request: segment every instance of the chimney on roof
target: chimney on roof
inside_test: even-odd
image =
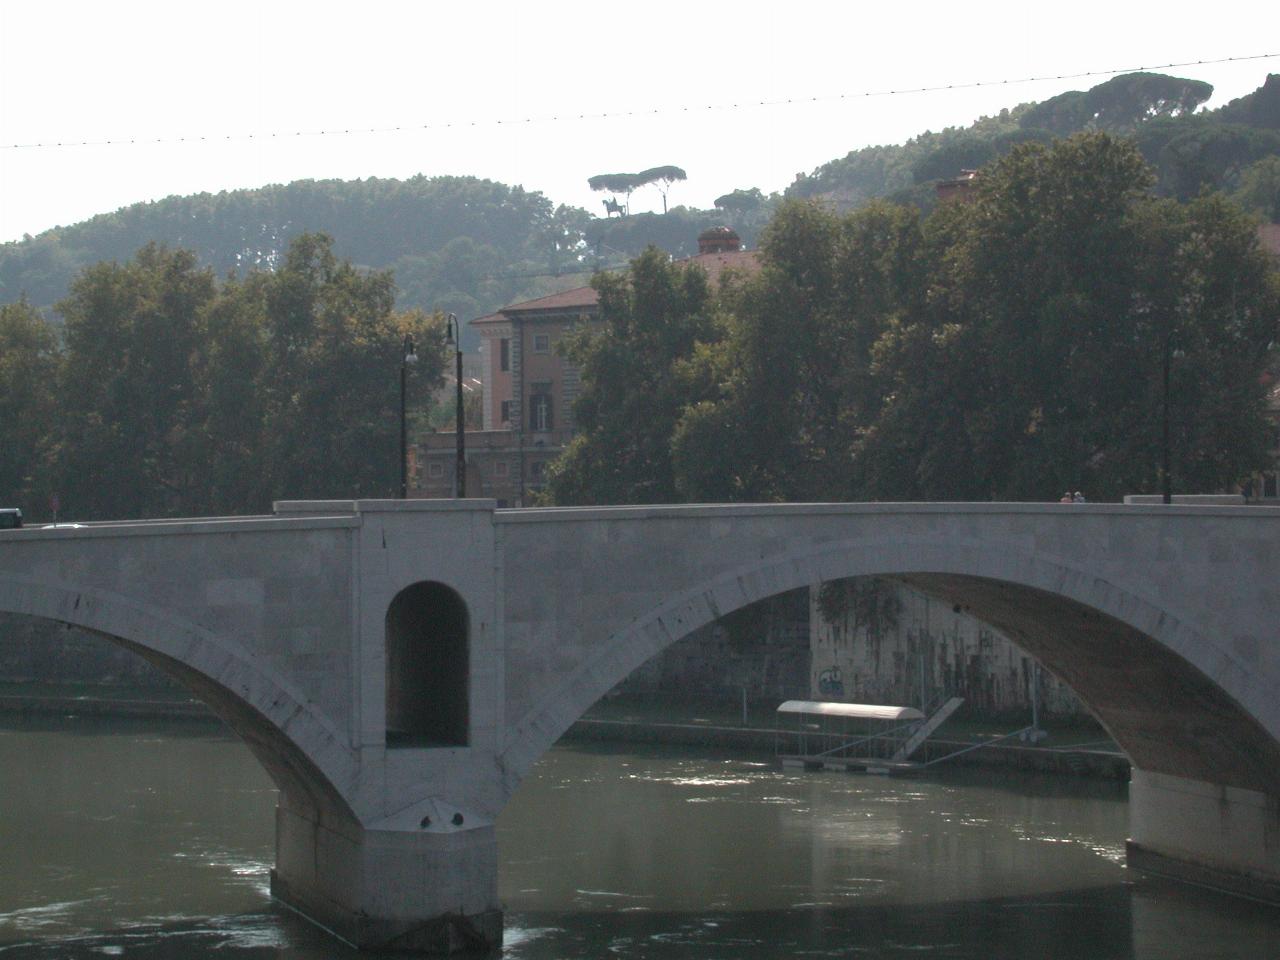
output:
[[[741,241],[738,235],[732,228],[725,226],[719,226],[708,229],[698,236],[699,255],[739,251],[741,247]]]

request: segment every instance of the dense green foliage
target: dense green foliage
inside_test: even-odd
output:
[[[625,258],[639,256],[647,247],[655,246],[674,257],[681,258],[698,254],[697,236],[715,226],[728,225],[733,227],[746,247],[751,248],[756,245],[759,233],[777,205],[766,202],[764,206],[742,213],[698,210],[681,206],[674,207],[666,214],[642,213],[616,219],[600,219],[591,223],[584,234],[588,253],[584,265],[625,265]]]
[[[1264,156],[1280,153],[1280,75],[1270,76],[1262,88],[1215,111],[1195,113],[1213,90],[1205,83],[1157,74],[1137,73],[1115,77],[1086,91],[1071,91],[1038,103],[1024,104],[981,119],[970,126],[925,133],[899,146],[870,146],[820,166],[810,175],[798,177],[786,193],[790,198],[823,197],[834,201],[839,209],[849,209],[878,196],[912,203],[927,211],[934,203],[933,183],[991,163],[1025,142],[1041,142],[1082,131],[1098,131],[1134,137],[1147,161],[1155,168],[1158,193],[1188,200],[1205,188],[1232,190],[1239,188],[1244,170]]]
[[[1272,155],[1262,159],[1245,170],[1241,177],[1240,187],[1233,196],[1236,201],[1247,210],[1256,214],[1263,220],[1273,223],[1280,223],[1280,155]]]
[[[662,191],[664,212],[607,219],[574,207],[556,206],[540,193],[470,177],[310,181],[141,203],[0,247],[0,302],[24,300],[44,311],[67,295],[72,277],[101,261],[124,261],[149,242],[189,250],[219,277],[279,265],[291,239],[318,230],[334,237],[334,253],[364,267],[395,272],[399,307],[452,312],[465,319],[583,282],[593,269],[615,265],[653,245],[679,257],[696,253],[696,235],[711,226],[731,225],[750,248],[781,200],[748,186],[716,198],[715,209],[667,208],[667,188],[686,177],[681,167],[663,166],[631,174],[594,176],[590,182],[623,193],[651,184]],[[993,162],[1024,142],[1041,142],[1080,130],[1101,130],[1133,137],[1157,173],[1157,192],[1188,201],[1205,188],[1249,192],[1249,176],[1261,161],[1280,154],[1280,76],[1272,76],[1261,89],[1208,113],[1193,113],[1209,92],[1204,83],[1139,72],[1118,77],[1083,92],[1069,92],[1037,104],[1023,104],[965,127],[924,133],[903,145],[866,147],[823,165],[788,188],[788,198],[822,197],[845,211],[880,197],[930,210],[937,181]],[[1266,202],[1247,203],[1265,213]]]
[[[361,271],[336,256],[327,235],[303,234],[293,240],[274,271],[249,270],[243,277],[222,282],[189,251],[146,245],[128,263],[102,262],[80,273],[57,308],[64,322],[60,331],[23,302],[0,308],[0,386],[6,429],[0,501],[22,505],[34,520],[44,518],[51,495],[60,495],[62,517],[85,519],[263,512],[278,497],[393,496],[398,482],[398,387],[404,335],[415,338],[421,360],[411,368],[414,412],[421,414],[431,388],[440,382],[445,357],[441,324],[419,312],[396,313],[390,273]]]
[[[1185,205],[1150,197],[1150,175],[1131,146],[1102,135],[1081,135],[1054,146],[1023,148],[996,165],[983,177],[974,202],[941,209],[925,226],[931,262],[927,308],[899,319],[875,351],[883,408],[867,428],[856,468],[861,493],[872,498],[943,499],[1051,499],[1060,487],[1083,488],[1099,500],[1159,490],[1164,358],[1171,357],[1170,412],[1174,484],[1183,492],[1219,490],[1267,462],[1263,379],[1280,315],[1274,276],[1248,217],[1216,195]]]
[[[849,473],[861,425],[871,420],[881,400],[873,374],[873,350],[893,316],[917,306],[926,289],[918,215],[911,209],[876,202],[843,218],[813,204],[792,202],[781,209],[762,237],[763,269],[725,292],[726,334],[718,349],[703,348],[686,371],[697,392],[671,436],[678,485],[684,497],[697,500],[820,500],[854,498]]]
[[[38,312],[24,301],[0,307],[0,422],[3,426],[3,435],[0,439],[0,490],[9,493],[6,506],[18,502],[21,495],[34,487],[52,442],[49,426],[55,421],[56,399],[55,379],[59,362],[57,335]]]
[[[554,473],[550,491],[557,502],[614,502],[647,500],[1056,499],[1068,485],[1101,500],[1159,490],[1163,411],[1168,401],[1173,474],[1177,490],[1217,490],[1266,464],[1265,378],[1280,317],[1280,287],[1248,216],[1218,194],[1184,204],[1151,195],[1152,173],[1132,143],[1096,132],[1045,145],[1026,143],[984,171],[971,202],[944,205],[924,220],[915,209],[877,202],[842,216],[822,206],[792,200],[781,208],[761,237],[762,270],[731,283],[711,299],[676,294],[700,288],[686,273],[651,254],[637,261],[629,278],[601,278],[603,331],[575,340],[571,355],[583,365],[584,432]]]
[[[152,241],[192,251],[200,264],[223,276],[230,272],[273,267],[281,263],[290,242],[303,233],[319,231],[332,235],[335,254],[372,269],[394,269],[403,282],[400,306],[451,311],[468,318],[526,294],[543,293],[534,275],[578,270],[582,235],[589,221],[584,211],[552,205],[542,194],[468,177],[412,178],[407,180],[301,181],[283,186],[181,197],[130,206],[70,227],[58,228],[22,242],[0,246],[0,294],[11,300],[24,294],[34,305],[47,306],[64,296],[73,275],[99,261],[122,260]]]
[[[583,388],[575,407],[580,432],[554,467],[548,482],[557,503],[592,503],[673,502],[677,497],[669,453],[671,428],[689,398],[676,370],[677,362],[689,355],[697,342],[711,337],[710,294],[705,271],[671,262],[665,253],[650,247],[622,274],[597,274],[592,282],[599,293],[602,330],[581,330],[566,340],[566,353],[582,372]]]
[[[957,176],[963,169],[975,169],[999,157],[1020,143],[1030,141],[1049,141],[1053,135],[1048,131],[1022,128],[1018,119],[1028,109],[1025,105],[992,117],[983,117],[968,128],[951,128],[938,132],[925,132],[905,144],[866,147],[819,167],[810,175],[802,175],[785,191],[788,198],[823,198],[833,202],[837,209],[851,209],[877,198],[888,198],[898,202],[916,201],[924,210],[932,206],[936,180]]]
[[[137,204],[19,242],[0,245],[0,301],[24,299],[45,311],[67,294],[73,277],[101,261],[124,261],[149,242],[189,250],[219,277],[279,266],[291,241],[302,233],[320,231],[332,236],[334,253],[366,268],[394,271],[399,308],[451,312],[468,321],[508,304],[584,283],[594,268],[616,264],[654,244],[677,254],[696,252],[696,235],[709,227],[730,224],[751,244],[769,211],[697,211],[678,206],[666,215],[644,214],[610,221],[567,206],[554,207],[542,194],[469,177],[414,178],[408,180],[310,181]],[[468,329],[466,348],[476,348]]]
[[[1024,128],[1047,130],[1060,137],[1088,129],[1119,133],[1130,133],[1145,121],[1158,117],[1175,117],[1190,114],[1211,96],[1213,87],[1205,82],[1171,77],[1165,75],[1139,72],[1117,76],[1084,92],[1070,91],[1033,105],[1022,114],[1020,122]]]

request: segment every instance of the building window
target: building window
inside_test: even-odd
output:
[[[537,483],[542,483],[545,479],[545,461],[541,460],[535,460],[530,465],[530,474],[532,482]]]
[[[552,397],[547,393],[537,393],[530,396],[530,414],[529,423],[531,431],[542,432],[553,430]]]
[[[428,464],[428,475],[432,478],[440,478],[443,474],[443,466],[441,462],[437,461],[430,461]]]
[[[533,340],[534,353],[548,353],[550,350],[550,334],[535,334]]]
[[[494,465],[494,471],[496,476],[505,477],[508,475],[508,462],[504,460],[497,460]]]
[[[511,400],[504,400],[500,402],[500,421],[504,423],[509,423],[511,419]]]
[[[510,371],[510,339],[506,338],[499,339],[500,355],[500,371],[505,372]]]

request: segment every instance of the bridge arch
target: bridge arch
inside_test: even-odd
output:
[[[305,698],[283,679],[259,667],[238,645],[168,611],[111,593],[12,577],[0,577],[0,612],[31,616],[81,628],[132,651],[179,681],[235,731],[294,805],[313,811],[317,818],[353,824],[357,818],[337,785],[348,782],[354,773],[354,759],[337,730],[309,706]]]
[[[587,708],[647,660],[698,628],[752,603],[790,590],[848,577],[875,576],[898,580],[965,608],[966,612],[1004,631],[1076,691],[1138,767],[1179,777],[1280,794],[1280,710],[1264,686],[1221,641],[1172,603],[1155,601],[1123,583],[1101,578],[1068,561],[1029,551],[1019,544],[989,540],[906,537],[857,539],[803,546],[741,567],[670,595],[594,646],[593,653],[560,683],[555,692],[517,722],[503,760],[518,779]]]

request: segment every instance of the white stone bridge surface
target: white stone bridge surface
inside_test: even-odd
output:
[[[872,575],[908,581],[1004,631],[1076,690],[1132,759],[1130,858],[1136,865],[1280,902],[1280,508],[1023,504],[803,504],[495,510],[492,500],[280,502],[268,517],[96,523],[81,528],[0,530],[0,609],[76,625],[112,638],[184,681],[243,737],[279,785],[274,895],[358,947],[434,952],[492,943],[501,937],[494,821],[529,769],[582,712],[652,655],[706,623],[766,596],[839,578]]]

